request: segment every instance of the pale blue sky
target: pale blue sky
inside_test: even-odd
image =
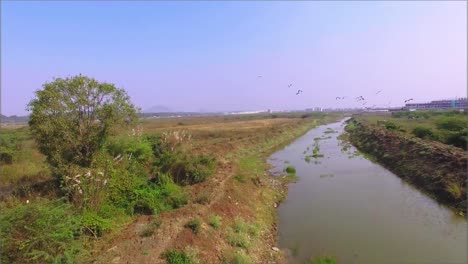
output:
[[[265,1],[245,2],[158,2],[154,1],[130,2],[2,2],[1,54],[2,88],[1,108],[3,115],[26,114],[25,107],[36,89],[54,77],[64,77],[81,73],[102,81],[108,81],[126,89],[135,103],[143,109],[156,105],[164,105],[175,111],[283,109],[300,109],[317,106],[326,107],[338,106],[335,96],[363,96],[369,101],[367,105],[403,105],[404,100],[411,97],[422,102],[434,99],[466,96],[467,84],[467,3],[463,1],[406,2],[387,1],[337,2],[269,2]],[[344,100],[338,105],[345,107],[362,106],[353,100]],[[300,96],[295,95],[298,88],[304,91]]]

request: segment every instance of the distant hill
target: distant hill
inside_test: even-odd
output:
[[[156,105],[152,107],[142,111],[144,112],[142,113],[158,113],[167,112],[171,112],[171,109],[165,106],[161,105]]]
[[[15,116],[17,115],[10,116],[0,115],[0,122],[5,124],[18,123],[27,123],[29,120],[29,116]]]

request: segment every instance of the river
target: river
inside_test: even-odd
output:
[[[273,165],[272,174],[280,174],[286,166],[292,165],[296,168],[298,179],[296,183],[290,184],[287,199],[278,207],[279,223],[279,246],[287,251],[292,263],[305,263],[313,257],[332,256],[340,263],[381,264],[418,264],[467,263],[467,224],[466,220],[405,182],[388,170],[356,153],[356,149],[350,145],[347,151],[343,149],[343,142],[337,138],[344,130],[344,121],[321,126],[313,129],[270,157],[268,162]],[[306,155],[311,155],[315,149],[317,155],[322,154],[325,156],[306,159]]]

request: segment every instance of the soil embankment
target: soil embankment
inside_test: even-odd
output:
[[[346,130],[349,134],[350,141],[354,145],[361,151],[372,156],[377,161],[400,177],[411,183],[442,203],[462,212],[466,215],[467,209],[466,191],[467,167],[467,154],[464,150],[437,142],[424,140],[406,135],[375,125],[364,124],[353,118],[349,120]]]

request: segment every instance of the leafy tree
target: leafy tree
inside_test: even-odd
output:
[[[31,112],[29,124],[33,136],[38,144],[40,150],[47,158],[48,163],[53,167],[55,176],[61,180],[63,169],[72,166],[89,167],[95,155],[115,128],[134,123],[137,119],[137,110],[131,102],[125,90],[116,88],[113,84],[100,82],[82,75],[79,75],[63,79],[58,77],[51,82],[43,84],[43,89],[35,92],[36,97],[29,102],[27,109]]]

